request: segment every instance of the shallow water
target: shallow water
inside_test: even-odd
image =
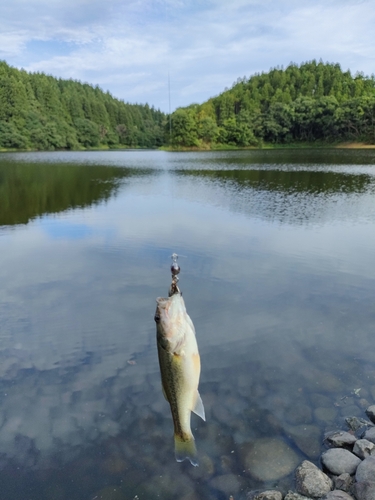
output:
[[[0,159],[0,360],[0,477],[4,499],[21,499],[168,499],[242,499],[250,489],[276,487],[284,492],[293,486],[293,465],[307,458],[317,463],[324,431],[344,427],[344,416],[363,415],[363,409],[375,399],[374,333],[375,319],[375,152],[370,150],[272,151],[173,153],[149,151],[1,154]],[[172,251],[180,254],[180,287],[197,332],[202,364],[200,390],[206,410],[206,424],[193,414],[192,422],[201,464],[199,468],[174,462],[171,414],[161,392],[154,328],[155,297],[168,294]],[[283,471],[276,454],[291,453],[290,468]]]

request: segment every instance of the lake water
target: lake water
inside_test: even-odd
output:
[[[1,498],[29,500],[229,499],[242,500],[251,489],[276,488],[284,492],[293,487],[293,468],[306,458],[318,464],[324,431],[345,428],[345,416],[364,416],[364,409],[375,400],[375,265],[375,150],[262,151],[175,153],[152,151],[76,152],[4,154],[0,155],[0,402],[0,472]],[[206,411],[206,423],[192,414],[192,427],[199,453],[200,467],[174,461],[172,418],[162,394],[156,348],[154,316],[156,296],[166,296],[170,282],[171,253],[179,253],[180,285],[188,311],[196,327],[202,366],[200,391]]]

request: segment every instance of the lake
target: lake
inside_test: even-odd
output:
[[[276,488],[283,492],[293,487],[293,468],[306,459],[318,464],[324,432],[345,428],[345,416],[364,416],[364,409],[375,401],[374,329],[375,325],[375,150],[262,150],[250,151],[173,153],[157,151],[10,153],[0,155],[0,337],[0,474],[2,498],[29,500],[229,499],[242,500],[250,490]],[[175,462],[171,410],[162,395],[156,345],[154,315],[157,296],[166,296],[171,280],[171,253],[179,254],[181,292],[195,326],[202,364],[200,391],[206,411],[206,423],[192,414],[200,467]]]

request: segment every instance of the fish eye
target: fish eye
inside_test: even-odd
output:
[[[160,315],[159,314],[155,314],[154,319],[157,324],[160,320]]]

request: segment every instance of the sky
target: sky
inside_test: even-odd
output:
[[[138,0],[14,0],[0,2],[0,58],[12,66],[32,72],[42,72],[58,77],[78,80],[99,86],[116,97],[131,103],[147,103],[165,112],[194,103],[201,103],[231,87],[236,80],[277,67],[287,67],[291,62],[299,64],[313,59],[340,64],[343,70],[350,70],[354,75],[358,70],[366,75],[375,74],[375,0]]]

